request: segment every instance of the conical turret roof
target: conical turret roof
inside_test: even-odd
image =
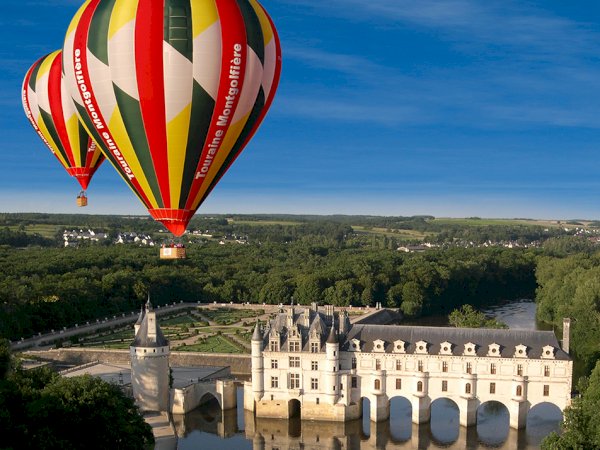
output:
[[[337,332],[336,333],[333,323],[328,337],[326,343],[331,344],[338,344],[339,342]]]
[[[262,341],[262,334],[260,330],[259,321],[257,320],[254,330],[251,340],[254,341]]]

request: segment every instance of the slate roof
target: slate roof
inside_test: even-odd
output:
[[[143,319],[137,334],[136,335],[132,344],[133,347],[143,347],[152,348],[168,346],[169,342],[165,337],[158,323],[156,323],[156,337],[151,338],[148,334],[148,313],[146,312]]]
[[[320,350],[323,351],[323,346],[328,336],[329,329],[331,326],[331,318],[320,311],[316,312],[307,308],[303,310],[295,308],[293,318],[293,327],[298,329],[301,339],[301,351],[306,352],[310,351],[310,343],[315,341],[310,339],[310,333],[317,331],[319,338]],[[278,313],[274,319],[269,322],[264,332],[263,340],[264,348],[268,348],[269,339],[277,333],[280,335],[280,351],[289,351],[289,340],[296,340],[290,336],[290,327],[288,327],[288,315],[290,313],[289,308],[287,311]],[[304,320],[307,314],[309,319],[309,327],[304,325]]]
[[[447,341],[452,344],[452,355],[458,356],[463,354],[465,344],[470,343],[476,344],[476,356],[487,356],[489,345],[495,343],[500,345],[501,357],[510,358],[514,356],[516,345],[523,344],[527,346],[527,358],[540,359],[543,347],[549,345],[555,348],[554,358],[558,360],[571,360],[570,356],[561,349],[555,334],[551,331],[540,331],[472,328],[431,327],[388,325],[374,325],[354,324],[339,347],[343,351],[349,351],[351,339],[360,339],[362,352],[373,352],[373,341],[380,339],[385,341],[385,353],[393,353],[394,341],[401,340],[405,342],[405,352],[409,354],[415,353],[417,341],[427,341],[428,345],[428,354],[433,355],[440,353],[440,344]]]

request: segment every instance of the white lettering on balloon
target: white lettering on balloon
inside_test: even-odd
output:
[[[208,151],[200,169],[195,173],[195,179],[205,178],[214,160],[214,157],[220,146],[225,133],[225,129],[228,125],[231,118],[235,102],[240,93],[239,87],[240,73],[240,67],[242,63],[242,44],[236,43],[233,47],[233,57],[230,61],[229,74],[229,88],[226,94],[224,107],[217,119],[215,132],[208,146]]]
[[[89,90],[87,84],[82,68],[81,57],[81,49],[77,48],[74,52],[74,60],[75,76],[83,102],[93,123],[97,130],[104,130],[106,127],[102,116],[98,114],[93,95]],[[102,131],[100,134],[104,142],[129,180],[132,180],[135,176],[116,145],[109,131]]]

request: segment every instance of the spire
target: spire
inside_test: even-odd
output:
[[[147,301],[145,305],[146,309],[146,311],[151,311],[153,309],[152,305],[150,301],[150,294],[148,291],[148,294]]]
[[[251,340],[252,341],[262,341],[262,335],[260,330],[259,321],[257,320],[254,330]]]
[[[143,304],[140,309],[140,314],[139,312],[138,318],[135,324],[135,325],[139,325],[141,324],[145,314],[145,310]]]
[[[339,343],[338,338],[338,336],[336,332],[333,323],[328,337],[326,343],[329,344],[337,344]]]

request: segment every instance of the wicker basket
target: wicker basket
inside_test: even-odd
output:
[[[79,195],[76,200],[77,206],[79,207],[83,207],[87,206],[88,202],[87,197],[84,195]]]
[[[186,259],[186,249],[183,247],[166,247],[160,249],[160,259]]]

